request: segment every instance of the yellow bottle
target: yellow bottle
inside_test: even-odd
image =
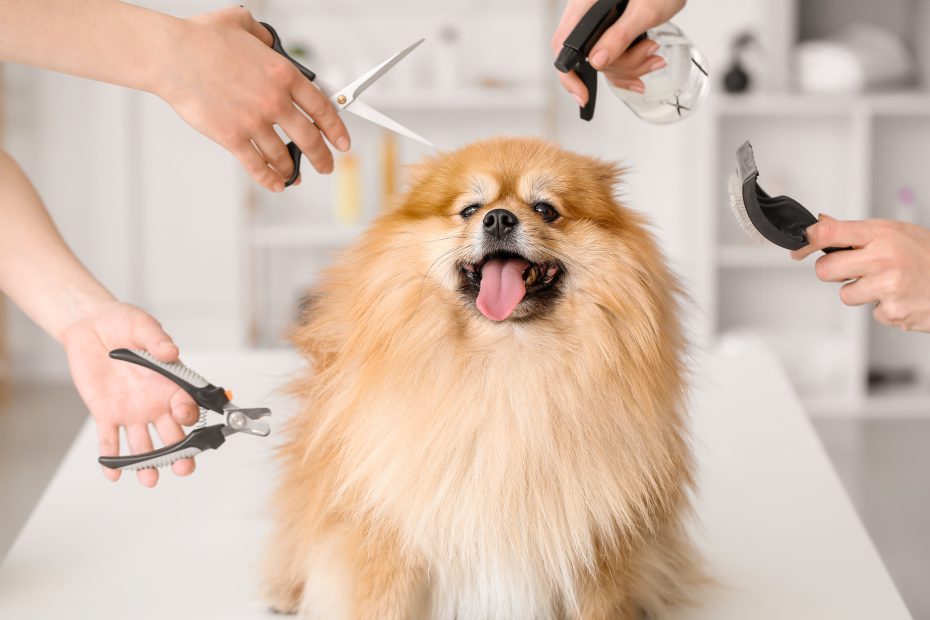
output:
[[[345,154],[340,157],[335,167],[334,182],[334,216],[337,223],[349,226],[358,225],[361,219],[362,211],[361,178],[360,164],[358,158],[351,154]]]
[[[387,208],[396,193],[397,143],[396,134],[387,130],[382,131],[381,150],[382,182],[382,193],[380,206],[381,210]]]

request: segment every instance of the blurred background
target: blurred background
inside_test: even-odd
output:
[[[712,92],[694,116],[670,127],[644,123],[603,87],[593,122],[579,121],[573,100],[558,87],[549,42],[565,2],[561,0],[253,0],[245,3],[259,19],[274,24],[292,51],[329,83],[341,85],[420,36],[428,41],[366,94],[365,101],[447,150],[493,134],[534,135],[629,166],[623,200],[651,217],[658,237],[694,299],[688,320],[696,347],[704,346],[726,330],[750,330],[760,334],[781,357],[854,502],[916,619],[930,617],[930,595],[923,586],[930,571],[930,495],[923,477],[930,468],[930,335],[904,333],[873,323],[867,309],[849,309],[838,302],[837,287],[816,281],[811,261],[798,265],[774,248],[753,246],[737,227],[727,206],[725,177],[735,168],[735,150],[745,139],[752,141],[766,191],[792,195],[811,210],[843,218],[886,217],[930,225],[930,0],[694,0],[675,20],[709,60]],[[404,167],[432,151],[347,115],[354,149],[338,157],[335,175],[322,177],[305,170],[303,185],[276,196],[254,187],[228,153],[189,129],[161,100],[148,95],[24,67],[4,66],[2,80],[3,144],[29,173],[66,239],[89,268],[117,295],[157,316],[185,351],[287,346],[286,335],[303,287],[404,185]],[[7,430],[0,435],[0,552],[4,553],[86,413],[69,384],[64,356],[57,345],[10,305],[0,310],[0,415]],[[227,5],[221,1],[165,1],[137,3],[182,17]]]

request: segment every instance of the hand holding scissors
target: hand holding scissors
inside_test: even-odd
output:
[[[276,31],[268,23],[260,22],[271,34],[273,39],[272,48],[287,59],[309,80],[316,83],[323,92],[328,94],[337,111],[346,110],[399,134],[432,147],[432,143],[371,107],[358,99],[358,97],[425,40],[420,39],[386,60],[361,76],[345,87],[335,91],[320,82],[316,74],[287,54]],[[299,173],[301,149],[293,141],[286,144],[293,163],[293,173],[285,183],[285,187],[290,186],[299,178]]]

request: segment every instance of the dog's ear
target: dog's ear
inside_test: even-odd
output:
[[[402,167],[401,174],[401,188],[405,191],[409,190],[420,182],[427,174],[434,163],[434,158],[425,158],[419,162],[406,165]]]
[[[438,158],[434,157],[426,157],[419,162],[403,165],[400,170],[400,176],[397,193],[388,197],[387,204],[383,205],[383,209],[387,212],[393,211],[403,205],[406,196],[419,184],[423,181],[435,165]]]
[[[609,187],[614,194],[618,192],[623,179],[628,169],[616,163],[602,160],[593,160],[593,167],[596,179],[606,187]]]

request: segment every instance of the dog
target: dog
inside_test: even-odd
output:
[[[294,384],[303,409],[290,421],[280,453],[281,483],[272,501],[276,526],[267,565],[267,595],[274,610],[320,620],[576,620],[658,618],[669,608],[687,603],[703,579],[700,563],[686,533],[693,470],[684,407],[683,335],[679,320],[682,291],[640,215],[622,206],[615,197],[622,169],[536,139],[497,137],[425,161],[413,170],[409,188],[318,280],[310,303],[294,332],[294,344],[310,361],[310,370]]]

